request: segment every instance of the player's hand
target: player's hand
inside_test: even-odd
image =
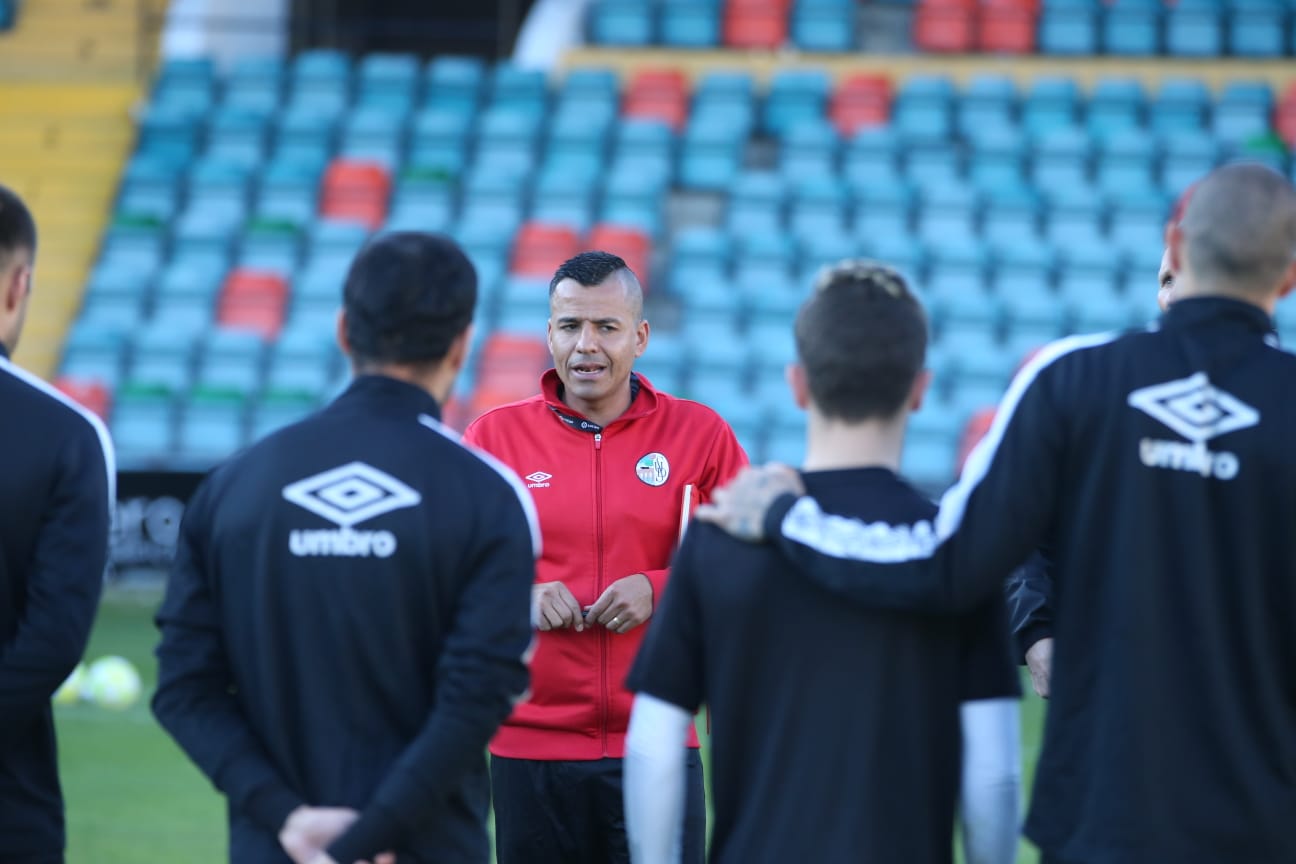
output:
[[[645,622],[651,617],[653,609],[653,588],[647,576],[640,573],[618,579],[608,587],[589,610],[586,618],[587,622],[597,623],[618,634],[624,634]]]
[[[532,589],[532,620],[535,627],[541,631],[569,628],[582,631],[585,625],[581,605],[567,587],[561,582],[536,583]]]
[[[764,541],[764,520],[767,512],[775,500],[785,494],[804,495],[805,488],[799,473],[785,465],[772,463],[762,466],[745,468],[729,483],[714,492],[711,503],[699,507],[695,515],[698,520],[716,525],[736,538],[751,542]]]
[[[1050,694],[1051,663],[1053,650],[1053,638],[1038,639],[1027,651],[1025,657],[1034,690],[1041,698],[1048,699]]]
[[[324,851],[329,845],[346,831],[357,819],[359,815],[355,809],[334,807],[310,807],[302,806],[292,811],[280,831],[278,839],[282,847],[295,864],[320,864],[331,860]]]

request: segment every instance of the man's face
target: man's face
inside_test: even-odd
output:
[[[1164,313],[1177,298],[1177,293],[1175,289],[1175,276],[1170,267],[1170,252],[1168,248],[1163,254],[1159,268],[1157,301],[1160,308]]]
[[[593,419],[628,397],[630,375],[635,359],[643,353],[648,339],[648,328],[618,275],[614,274],[598,286],[586,287],[569,278],[558,284],[551,298],[551,311],[548,327],[548,341],[557,372],[565,387],[565,401],[572,408]]]

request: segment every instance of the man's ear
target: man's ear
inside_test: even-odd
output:
[[[1287,270],[1284,275],[1282,285],[1277,295],[1279,300],[1281,300],[1291,294],[1296,287],[1296,260],[1287,268]]]
[[[12,269],[7,275],[3,289],[3,296],[4,312],[13,313],[18,309],[31,290],[32,268],[28,265],[22,265]]]
[[[915,378],[909,396],[909,411],[914,412],[920,410],[932,380],[933,375],[931,371],[927,369],[922,369]]]
[[[347,317],[344,309],[340,309],[337,314],[335,339],[344,356],[350,357],[352,352],[347,335]]]
[[[1177,275],[1182,272],[1182,257],[1183,231],[1178,222],[1169,222],[1165,230],[1165,246],[1169,253],[1169,264],[1171,272]]]
[[[790,363],[785,368],[785,378],[792,393],[795,404],[802,410],[808,410],[810,403],[810,394],[807,375],[804,366],[798,363]]]
[[[645,351],[649,341],[651,329],[647,320],[643,319],[638,324],[636,328],[636,345],[635,358],[641,357]]]

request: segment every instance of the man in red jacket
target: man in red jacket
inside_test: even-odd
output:
[[[491,453],[525,477],[539,512],[544,547],[532,596],[532,620],[540,632],[532,665],[531,698],[517,706],[490,745],[498,864],[606,864],[629,861],[621,795],[622,761],[632,699],[623,683],[667,582],[669,564],[688,513],[746,464],[747,458],[728,425],[710,408],[660,392],[631,368],[649,343],[640,283],[621,258],[604,252],[586,252],[561,265],[551,282],[548,340],[556,367],[543,374],[539,395],[488,412],[469,426],[463,438]],[[705,818],[702,773],[696,736],[690,731],[684,861],[701,862],[704,856]]]

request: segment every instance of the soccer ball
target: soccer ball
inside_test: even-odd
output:
[[[87,672],[87,666],[83,662],[77,664],[68,677],[53,695],[53,702],[57,705],[73,705],[82,699],[85,691]]]
[[[89,699],[99,706],[116,710],[123,710],[131,706],[140,697],[141,687],[141,680],[138,672],[128,660],[119,656],[104,656],[93,662],[87,670],[84,689]]]

